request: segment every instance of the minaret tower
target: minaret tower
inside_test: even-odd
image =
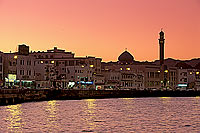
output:
[[[160,34],[159,32],[160,38],[157,40],[159,40],[160,50],[160,65],[161,67],[164,63],[164,45],[165,41],[164,36],[164,31],[163,33],[162,28]]]

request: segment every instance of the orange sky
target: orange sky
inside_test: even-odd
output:
[[[163,26],[166,38],[165,53],[165,58],[171,57],[177,59],[188,59],[200,57],[199,51],[200,47],[200,0],[0,0],[0,51],[7,52],[12,51],[16,51],[17,45],[24,43],[30,46],[31,50],[35,51],[51,49],[55,46],[73,52],[78,56],[84,56],[89,55],[103,58],[104,61],[116,61],[119,55],[127,48],[130,53],[132,53],[136,60],[144,61],[147,60],[155,60],[159,58],[158,43],[158,34]]]

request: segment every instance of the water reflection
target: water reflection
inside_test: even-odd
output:
[[[47,104],[46,108],[47,116],[47,127],[50,132],[51,132],[56,129],[58,129],[58,124],[57,119],[56,115],[57,117],[57,104],[58,106],[57,101],[53,100],[54,101],[48,101]]]
[[[3,119],[0,119],[0,133],[7,132],[67,132],[71,133],[72,132],[76,133],[81,132],[150,132],[199,132],[200,130],[199,124],[200,108],[200,97],[192,98],[187,97],[181,98],[173,98],[135,98],[131,99],[127,98],[119,99],[99,99],[95,100],[93,99],[83,100],[49,101],[39,102],[25,103],[21,105],[1,106],[0,109],[0,117]]]
[[[172,97],[160,97],[161,100],[162,98],[162,103],[164,104],[168,104],[170,102],[171,98]]]
[[[130,109],[134,108],[133,107],[134,98],[120,98],[123,100],[124,104],[126,107],[126,109],[130,110]]]
[[[95,112],[96,108],[96,104],[95,103],[96,99],[87,99],[83,101],[86,102],[87,107],[86,105],[84,109],[85,116],[84,121],[86,122],[87,126],[88,129],[89,127],[89,130],[94,130],[96,126],[95,122],[94,122],[96,117],[96,113]]]
[[[6,107],[6,109],[9,113],[8,117],[6,119],[8,122],[8,130],[10,130],[12,132],[22,132],[22,129],[25,123],[22,122],[22,118],[21,117],[22,113],[21,108],[22,105],[20,104],[16,104],[18,105],[11,105]]]

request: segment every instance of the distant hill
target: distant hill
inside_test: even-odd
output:
[[[200,58],[197,58],[189,60],[177,60],[172,58],[168,58],[166,59],[165,60],[165,64],[168,66],[174,67],[177,63],[182,62],[186,63],[187,64],[193,66],[191,67],[195,67],[199,62],[200,64]],[[158,65],[159,65],[160,61],[159,60],[157,60],[151,63]]]

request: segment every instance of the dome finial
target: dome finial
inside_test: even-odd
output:
[[[125,48],[125,51],[127,51],[127,48]]]

